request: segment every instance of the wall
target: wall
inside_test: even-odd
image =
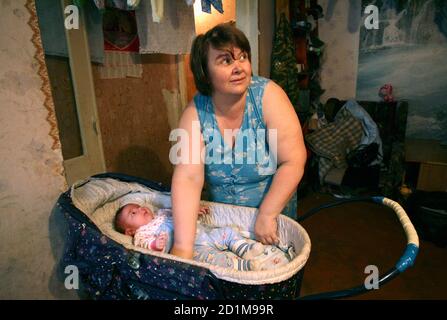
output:
[[[55,256],[60,251],[55,242],[50,246],[52,220],[51,211],[58,196],[66,188],[62,170],[62,154],[57,142],[48,133],[55,133],[47,120],[49,113],[44,104],[45,96],[41,91],[42,81],[38,74],[40,66],[35,58],[36,50],[31,40],[33,33],[28,23],[30,15],[25,6],[25,0],[2,0],[0,4],[0,45],[0,148],[1,152],[0,171],[0,299],[45,299],[60,296],[60,288],[53,280]]]
[[[170,146],[169,138],[170,128],[177,125],[169,122],[169,113],[179,107],[178,73],[176,60],[174,55],[151,54],[142,56],[143,72],[142,78],[100,79],[98,66],[93,66],[93,73],[98,114],[103,144],[104,156],[106,164],[106,171],[124,173],[161,182],[166,185],[170,185],[173,168],[168,158]]]
[[[322,7],[326,17],[319,19],[319,37],[326,44],[321,73],[321,85],[325,92],[321,98],[321,102],[325,102],[328,98],[335,97],[341,99],[346,99],[355,98],[356,94],[356,89],[358,65],[359,34],[360,28],[355,32],[351,34],[348,30],[349,16],[349,1],[337,1],[333,15],[329,21],[326,13],[328,6],[330,0],[320,0],[319,3]]]

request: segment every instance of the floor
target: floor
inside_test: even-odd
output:
[[[349,288],[362,285],[369,274],[364,273],[366,266],[371,265],[376,265],[380,273],[384,273],[394,266],[405,250],[406,240],[403,230],[393,211],[385,207],[369,203],[353,203],[330,209],[324,210],[306,220],[302,224],[308,233],[312,243],[311,255],[306,265],[303,282],[301,288],[301,296]],[[414,265],[396,278],[385,284],[377,290],[372,290],[364,294],[353,297],[352,299],[447,299],[447,248],[441,248],[431,243],[420,239],[420,249]],[[327,194],[313,193],[300,200],[298,214],[302,214],[308,210],[321,204],[338,200]]]

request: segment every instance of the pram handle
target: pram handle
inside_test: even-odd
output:
[[[404,209],[396,202],[388,198],[376,196],[378,197],[362,197],[349,199],[345,199],[317,207],[310,210],[296,220],[301,222],[320,211],[321,210],[352,202],[371,202],[384,205],[394,210],[405,232],[407,239],[407,245],[405,251],[396,264],[396,265],[385,273],[379,276],[378,284],[379,286],[388,282],[403,272],[409,267],[413,265],[419,250],[419,239],[415,229]],[[370,290],[364,284],[350,289],[329,292],[306,296],[298,298],[298,300],[331,299],[345,298],[364,293]]]

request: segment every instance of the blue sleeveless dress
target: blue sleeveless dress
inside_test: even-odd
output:
[[[198,113],[201,131],[205,145],[205,178],[210,201],[258,208],[268,191],[277,168],[277,163],[269,149],[267,128],[263,120],[262,101],[265,87],[269,80],[258,76],[253,76],[248,90],[243,119],[241,127],[235,138],[235,144],[232,148],[225,141],[219,129],[215,115],[213,102],[211,97],[202,95],[198,93],[194,98],[195,105]],[[297,201],[296,192],[282,213],[295,219],[297,215]]]

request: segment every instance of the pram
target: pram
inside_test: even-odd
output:
[[[67,266],[74,266],[78,269],[81,286],[82,296],[91,299],[149,299],[153,300],[192,299],[290,299],[338,298],[352,296],[368,291],[364,284],[355,288],[304,297],[300,297],[300,291],[305,265],[310,254],[311,244],[308,234],[296,221],[281,215],[278,219],[278,227],[280,239],[294,248],[295,256],[288,264],[272,270],[254,271],[236,271],[195,261],[183,259],[164,253],[156,252],[133,246],[131,240],[113,230],[112,221],[120,200],[129,197],[138,201],[148,203],[155,208],[170,207],[169,189],[158,183],[139,178],[121,174],[106,173],[94,176],[83,182],[77,183],[59,197],[56,206],[57,212],[63,215],[67,223],[68,231],[64,252],[60,262],[60,267],[63,271]],[[402,208],[395,202],[385,198],[376,197],[341,201],[317,208],[300,217],[300,222],[322,209],[353,201],[370,201],[391,207],[397,214],[407,235],[408,244],[405,252],[395,267],[379,277],[379,285],[388,282],[414,263],[418,250],[418,238],[413,226]],[[209,202],[211,214],[203,218],[205,223],[221,226],[236,226],[253,231],[257,209]]]

